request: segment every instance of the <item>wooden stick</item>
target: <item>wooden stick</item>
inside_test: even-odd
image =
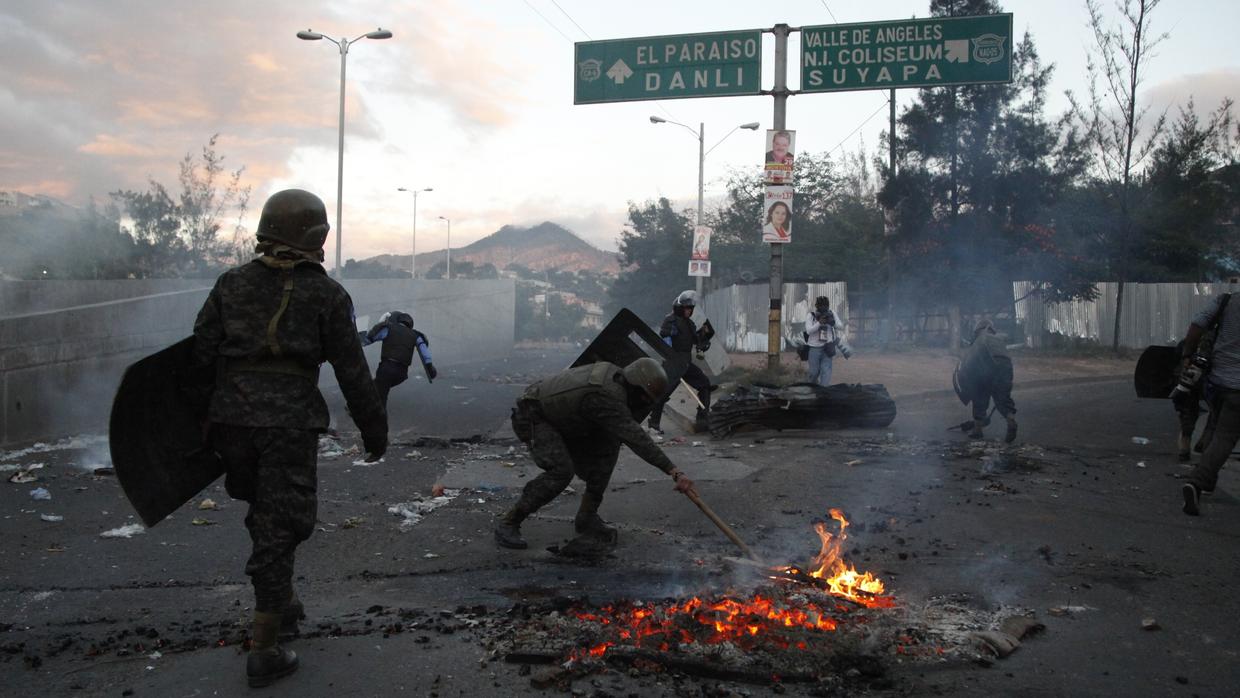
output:
[[[680,381],[686,388],[689,393],[697,403],[702,410],[707,409],[698,396],[696,391],[687,382],[684,378],[681,378]]]
[[[763,562],[739,537],[726,523],[715,514],[707,504],[703,501],[695,490],[690,490],[685,493],[688,498],[748,557],[753,560],[759,562]]]

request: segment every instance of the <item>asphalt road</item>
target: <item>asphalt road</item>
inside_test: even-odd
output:
[[[1240,596],[1235,571],[1240,568],[1240,478],[1233,463],[1198,519],[1180,513],[1173,417],[1166,401],[1137,401],[1124,381],[1016,387],[1021,433],[1017,444],[971,443],[946,427],[968,416],[952,395],[935,394],[902,398],[896,423],[882,431],[748,433],[667,444],[669,455],[697,481],[704,499],[768,560],[805,561],[819,546],[809,524],[831,507],[843,508],[853,523],[848,560],[883,577],[910,624],[943,597],[985,612],[1013,609],[1034,614],[1047,629],[987,668],[971,662],[912,662],[884,652],[885,679],[846,690],[877,695],[1233,695],[1240,682]],[[543,549],[568,539],[578,497],[566,493],[525,524],[529,551],[499,550],[491,540],[490,525],[534,471],[509,440],[473,444],[421,438],[501,434],[509,405],[528,379],[568,363],[571,353],[523,354],[503,363],[453,369],[432,384],[413,380],[392,392],[393,446],[382,463],[357,464],[356,437],[347,421],[320,461],[320,519],[315,536],[299,550],[297,585],[311,615],[293,646],[303,658],[303,668],[268,692],[278,695],[510,695],[538,693],[520,667],[491,657],[497,637],[519,620],[508,609],[563,598],[654,599],[741,589],[753,582],[725,561],[736,549],[659,474],[625,451],[602,513],[621,530],[620,546],[603,562],[570,562]],[[93,466],[106,464],[105,443],[85,439],[48,450],[0,454],[0,465],[42,465],[33,484],[0,483],[3,528],[0,573],[0,666],[7,695],[235,695],[245,693],[241,645],[253,598],[242,570],[248,546],[242,504],[230,501],[217,484],[205,493],[220,509],[184,508],[156,527],[128,538],[100,538],[100,533],[135,521],[113,477],[93,474]],[[613,669],[581,677],[572,684],[579,695],[766,695],[770,686]],[[398,511],[416,509],[438,481],[461,491],[412,525]],[[813,687],[787,684],[787,693],[809,695]],[[47,488],[51,501],[31,499],[35,487]]]

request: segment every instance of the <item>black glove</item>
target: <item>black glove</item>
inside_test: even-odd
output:
[[[432,362],[425,365],[425,371],[428,378],[428,382],[432,382],[439,375]]]
[[[362,438],[364,450],[366,451],[365,462],[376,462],[385,454],[388,442],[386,434],[378,437],[363,434]]]

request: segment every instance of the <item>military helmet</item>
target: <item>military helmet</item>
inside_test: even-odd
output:
[[[978,335],[982,332],[987,330],[994,331],[994,323],[989,319],[982,319],[977,321],[974,328],[974,336]]]
[[[651,401],[655,401],[662,398],[667,388],[668,380],[666,373],[660,363],[654,359],[647,357],[642,357],[632,362],[623,369],[623,375],[627,383],[644,391]]]
[[[298,250],[315,251],[323,247],[330,227],[325,206],[321,199],[308,191],[297,189],[287,189],[274,194],[264,203],[256,235],[259,240],[269,240],[283,243]]]
[[[693,290],[687,290],[680,293],[673,302],[673,307],[695,307],[697,303],[697,293]]]
[[[414,320],[411,315],[402,311],[393,311],[390,315],[390,320],[403,325],[411,329],[414,327]]]

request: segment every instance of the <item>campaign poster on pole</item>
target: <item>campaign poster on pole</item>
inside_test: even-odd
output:
[[[768,184],[793,184],[793,161],[795,154],[795,130],[771,129],[767,130],[766,141],[767,150],[765,156],[765,179]]]
[[[792,227],[794,187],[785,185],[765,187],[765,192],[762,225],[762,241],[768,243],[787,243],[791,242]]]
[[[708,260],[691,260],[689,263],[688,275],[694,277],[710,277],[711,273],[711,262]]]
[[[711,237],[713,230],[710,226],[696,226],[694,232],[693,244],[691,254],[691,260],[708,260]]]

